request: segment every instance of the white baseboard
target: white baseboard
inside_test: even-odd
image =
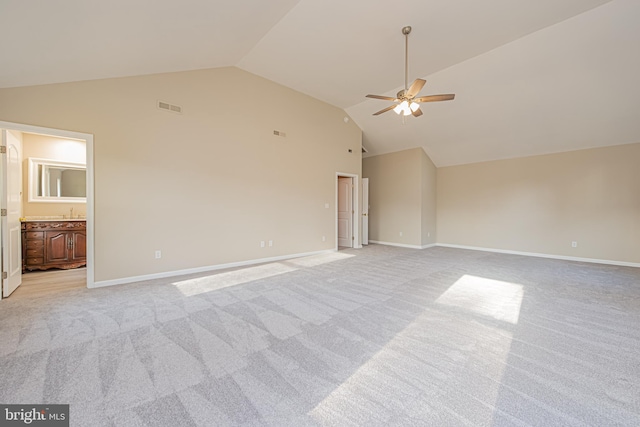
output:
[[[392,246],[416,249],[425,249],[433,247],[445,247],[481,251],[499,253],[554,259],[602,264],[640,268],[640,263],[636,263],[620,261],[589,258],[566,256],[547,254],[519,251],[505,250],[490,248],[460,245],[436,243],[422,246],[370,240],[371,243]]]
[[[424,249],[436,246],[438,244],[432,244],[420,246],[421,245],[412,245],[404,244],[389,242],[379,241],[373,240],[369,240],[370,243],[379,244],[383,245],[399,247],[415,249]]]
[[[95,282],[89,288],[94,288],[124,284],[171,277],[218,270],[229,268],[239,267],[284,260],[335,252],[335,249],[294,254],[265,258],[187,269],[164,272]],[[415,249],[425,249],[435,247],[443,247],[500,253],[554,259],[583,262],[640,268],[640,263],[625,262],[619,261],[565,256],[488,248],[471,246],[447,244],[436,243],[422,246],[370,240],[369,243]]]
[[[304,253],[293,254],[267,258],[256,259],[244,261],[208,266],[179,270],[130,277],[94,282],[90,288],[94,288],[117,285],[165,278],[191,274],[252,265],[278,261],[328,253],[337,252],[333,249]]]
[[[462,249],[499,253],[545,258],[572,261],[593,263],[640,268],[640,263],[636,263],[619,261],[598,259],[590,258],[576,257],[556,255],[537,253],[518,251],[496,249],[461,245],[443,244],[439,243],[435,246]]]

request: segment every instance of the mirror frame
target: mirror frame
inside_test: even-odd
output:
[[[61,197],[39,196],[37,194],[38,176],[38,165],[46,166],[67,167],[77,169],[82,169],[86,170],[86,164],[78,163],[66,162],[48,159],[34,158],[30,157],[28,160],[28,201],[38,203],[44,202],[51,203],[86,203],[86,197]]]

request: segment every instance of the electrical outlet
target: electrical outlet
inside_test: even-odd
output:
[[[268,246],[271,247],[273,246],[273,241],[271,240],[268,241]]]
[[[260,247],[263,248],[265,247],[265,241],[261,241],[260,243]]]
[[[577,242],[575,241],[574,240],[571,244],[572,247],[575,248],[578,246]]]
[[[322,241],[325,242],[326,240],[326,236],[322,236]]]
[[[401,230],[399,233],[400,238],[401,237],[403,236],[403,232]]]
[[[162,255],[161,256],[161,252],[160,250],[156,250],[155,253],[155,259],[160,259]]]

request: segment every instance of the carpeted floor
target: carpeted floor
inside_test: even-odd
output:
[[[72,426],[308,426],[519,426],[640,425],[640,269],[442,248],[417,250],[371,245],[365,248],[197,276],[91,290],[81,289],[28,299],[3,300],[0,305],[0,403],[70,403]]]

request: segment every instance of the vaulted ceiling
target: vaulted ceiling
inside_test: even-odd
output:
[[[363,142],[369,156],[422,146],[438,167],[450,165],[610,145],[640,142],[640,48],[640,3],[636,0],[346,0],[238,0],[232,1],[210,0],[115,0],[107,1],[79,0],[1,0],[0,5],[0,88],[227,66],[239,67],[344,109],[363,130]],[[393,96],[404,84],[404,38],[400,29],[407,24],[414,27],[409,39],[409,81],[419,77],[428,80],[421,94],[456,93],[456,100],[423,105],[424,116],[404,120],[391,111],[375,118],[372,113],[390,105],[384,101],[365,99],[367,93]]]

